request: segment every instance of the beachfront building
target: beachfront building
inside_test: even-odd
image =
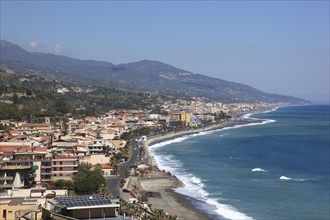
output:
[[[189,112],[182,112],[181,115],[181,119],[182,123],[186,126],[190,126],[191,122],[191,113]]]

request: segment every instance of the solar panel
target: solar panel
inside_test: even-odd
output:
[[[111,198],[104,198],[103,196],[96,194],[94,195],[85,195],[69,197],[60,197],[56,198],[56,200],[60,206],[70,207],[89,206],[104,205],[108,204],[112,204]]]

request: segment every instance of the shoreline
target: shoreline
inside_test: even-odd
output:
[[[148,147],[152,145],[156,144],[177,138],[189,135],[196,134],[203,132],[211,131],[225,128],[229,127],[233,127],[238,125],[242,125],[259,122],[263,121],[264,120],[259,120],[243,118],[243,119],[238,120],[226,121],[223,123],[209,125],[202,128],[192,129],[175,132],[171,132],[159,135],[151,136],[148,137]]]
[[[180,187],[174,186],[170,188],[160,186],[155,190],[160,192],[164,197],[160,202],[152,199],[148,201],[156,208],[167,210],[169,214],[173,215],[177,215],[181,219],[214,219],[215,215],[207,212],[205,210],[199,209],[192,203],[193,197],[181,194],[174,190]],[[182,131],[166,133],[166,134],[149,137],[144,146],[147,157],[151,160],[151,165],[155,166],[156,170],[160,170],[157,164],[149,150],[149,147],[156,144],[175,139],[181,137],[215,130],[219,130],[225,128],[232,127],[240,125],[244,125],[258,122],[262,122],[263,120],[244,118],[242,116],[234,120],[227,121],[217,124],[210,125],[202,128],[195,129],[191,129]],[[178,181],[183,187],[184,185],[178,177],[173,175]],[[226,219],[220,216],[216,216],[216,219]]]

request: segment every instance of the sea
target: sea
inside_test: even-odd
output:
[[[160,169],[168,171],[177,176],[185,185],[180,188],[176,188],[176,192],[185,195],[196,208],[208,214],[211,219],[218,219],[303,220],[319,220],[330,219],[329,205],[330,187],[329,157],[330,153],[329,130],[329,105],[307,105],[301,106],[280,107],[267,112],[248,114],[243,117],[249,118],[262,119],[253,123],[225,128],[181,137],[171,140],[151,145],[149,149]]]

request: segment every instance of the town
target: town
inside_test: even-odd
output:
[[[11,119],[1,120],[0,141],[0,211],[1,219],[102,219],[131,219],[131,217],[150,219],[177,219],[177,216],[172,216],[159,207],[148,204],[153,200],[160,200],[161,196],[157,189],[152,187],[157,183],[172,188],[180,186],[181,182],[165,170],[159,170],[148,150],[148,145],[166,138],[242,123],[247,123],[250,119],[243,119],[243,114],[268,110],[286,103],[256,103],[258,104],[212,102],[202,98],[194,98],[190,100],[159,100],[156,106],[152,111],[140,110],[110,110],[99,116],[88,116],[81,118],[67,117],[57,121],[50,117],[42,117],[43,123],[34,123],[23,121],[15,121]]]

